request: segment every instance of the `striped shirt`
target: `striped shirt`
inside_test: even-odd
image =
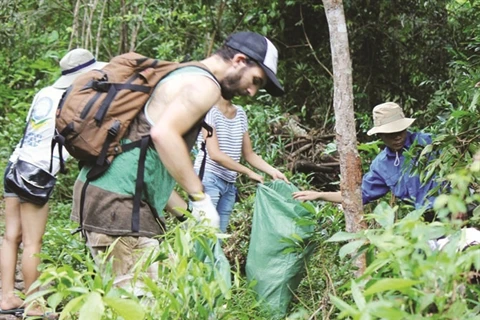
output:
[[[221,111],[214,107],[208,112],[205,118],[205,122],[206,122],[215,129],[218,140],[219,149],[233,159],[234,161],[239,162],[241,157],[242,151],[243,137],[244,133],[248,131],[247,115],[241,106],[234,105],[237,110],[235,117],[231,119],[225,117]],[[207,152],[205,171],[209,171],[227,182],[233,183],[236,181],[237,173],[238,172],[227,169],[216,162],[211,160]],[[203,157],[203,153],[201,149],[201,143],[205,140],[202,133],[198,135],[197,143],[199,151],[196,157],[194,166],[197,172],[200,168]]]

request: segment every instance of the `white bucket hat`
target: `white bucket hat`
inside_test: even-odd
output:
[[[86,49],[78,48],[70,51],[62,58],[60,62],[60,66],[62,71],[62,75],[53,85],[53,87],[63,89],[69,87],[73,82],[77,76],[84,72],[95,69],[101,69],[108,63],[104,62],[97,62],[92,53]]]
[[[376,106],[373,110],[373,115],[374,127],[367,132],[367,135],[371,135],[381,133],[390,133],[399,132],[404,130],[411,126],[411,124],[416,120],[413,118],[406,118],[401,108],[398,104],[391,102],[387,102]]]

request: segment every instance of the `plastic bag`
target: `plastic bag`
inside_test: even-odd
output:
[[[248,281],[256,280],[255,290],[259,299],[264,301],[274,317],[284,317],[295,291],[304,275],[306,264],[313,251],[314,245],[310,241],[314,231],[313,218],[308,210],[303,207],[302,203],[292,198],[292,192],[299,191],[296,187],[281,180],[277,180],[272,182],[259,185],[257,189],[252,225],[252,230],[246,265],[246,273]]]
[[[222,291],[225,292],[231,288],[231,267],[228,260],[225,255],[222,249],[220,239],[214,242],[210,239],[203,239],[204,241],[197,239],[194,246],[195,254],[199,260],[203,262],[212,266],[214,270],[214,279],[219,280],[219,279],[223,280],[220,283],[222,287]]]

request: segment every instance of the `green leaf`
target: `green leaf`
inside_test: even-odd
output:
[[[409,288],[416,284],[421,283],[421,281],[412,280],[408,279],[402,279],[388,278],[386,279],[382,279],[376,282],[371,286],[365,290],[364,295],[366,296],[374,294],[379,292],[399,290],[400,291],[404,289]]]
[[[448,208],[450,211],[451,212],[455,214],[458,213],[465,213],[467,212],[467,208],[465,202],[458,197],[456,196],[450,196],[448,202]]]
[[[410,315],[406,312],[401,310],[397,307],[393,306],[380,305],[378,306],[374,306],[376,307],[370,309],[370,313],[374,316],[375,316],[381,319],[396,320],[400,320],[405,319]],[[369,306],[372,307],[372,305]]]
[[[430,145],[425,146],[420,154],[419,158],[421,158],[425,156],[426,156],[427,153],[431,153],[433,149],[433,145],[432,144],[428,144]]]
[[[327,238],[326,242],[337,242],[346,241],[359,238],[360,236],[359,234],[355,233],[350,233],[342,231],[340,231],[338,232],[328,239]]]
[[[454,110],[453,112],[452,110],[451,116],[455,118],[459,118],[463,116],[469,116],[470,114],[469,112],[461,110]]]
[[[84,296],[80,296],[69,301],[62,311],[60,315],[60,316],[59,320],[62,320],[68,317],[69,318],[70,318],[70,314],[75,312],[81,307],[83,300],[86,297]]]
[[[331,302],[340,310],[347,315],[354,317],[358,315],[359,315],[359,311],[344,301],[337,297],[332,295],[329,295]]]
[[[311,215],[315,215],[317,211],[315,206],[310,202],[301,202],[300,205],[301,206],[307,210]]]
[[[57,31],[55,30],[53,31],[52,31],[48,37],[48,42],[51,43],[52,43],[58,40],[59,39],[59,35]]]
[[[337,151],[337,147],[336,143],[332,142],[330,143],[328,143],[325,147],[323,152],[325,153],[323,154],[331,154]]]
[[[39,298],[47,295],[56,291],[56,289],[52,288],[50,289],[44,290],[36,292],[33,293],[28,296],[27,301],[28,302],[33,301]]]
[[[355,240],[357,241],[353,241],[343,246],[342,247],[339,251],[339,254],[340,258],[344,258],[347,255],[351,254],[355,252],[364,244],[365,244],[366,240]]]
[[[395,218],[395,210],[390,207],[386,202],[382,201],[375,207],[374,212],[371,216],[375,218],[375,219],[381,226],[385,228],[393,225]]]
[[[69,290],[67,291],[72,292],[84,294],[88,294],[89,293],[89,289],[88,288],[76,287],[72,287],[67,289]]]
[[[123,299],[119,298],[104,298],[103,301],[110,307],[119,315],[126,320],[140,320],[145,318],[145,312],[140,304],[132,300]]]
[[[104,312],[105,307],[101,295],[97,292],[92,292],[87,295],[85,302],[80,310],[79,320],[100,320]]]
[[[301,243],[303,243],[303,238],[299,235],[295,233],[294,233],[290,236],[298,242]]]
[[[426,181],[430,180],[430,179],[433,175],[436,170],[437,170],[436,166],[431,166],[428,170],[426,174],[421,180],[422,181]]]
[[[175,235],[175,246],[176,252],[178,252],[180,254],[185,254],[185,252],[184,248],[185,248],[183,236],[179,230],[178,229]]]
[[[356,282],[352,279],[351,282],[351,289],[353,298],[359,310],[361,311],[365,308],[366,302],[365,298],[362,294],[359,287]]]
[[[376,259],[378,260],[374,260],[366,269],[362,277],[365,275],[370,275],[372,274],[384,266],[390,263],[391,263],[391,260],[389,259],[380,260],[382,259]]]
[[[47,302],[48,300],[48,305],[54,309],[55,311],[57,307],[61,302],[63,298],[63,294],[61,292],[57,292],[48,297]]]
[[[448,203],[449,196],[445,194],[441,194],[435,199],[434,204],[434,210],[438,210],[446,206]]]

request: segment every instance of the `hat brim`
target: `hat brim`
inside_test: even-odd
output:
[[[285,93],[283,88],[276,76],[270,69],[263,64],[259,63],[260,67],[263,69],[267,76],[268,80],[266,85],[265,86],[265,90],[271,95],[275,97],[281,96]]]
[[[63,75],[55,81],[55,82],[52,86],[56,88],[63,89],[69,87],[78,76],[83,73],[91,70],[98,69],[96,70],[101,69],[106,65],[109,63],[105,62],[100,62],[98,61],[88,66],[71,74]]]
[[[383,125],[378,127],[375,127],[371,129],[367,132],[367,135],[372,136],[370,135],[381,133],[390,133],[399,132],[404,130],[411,126],[412,124],[416,119],[412,118],[403,118]]]

